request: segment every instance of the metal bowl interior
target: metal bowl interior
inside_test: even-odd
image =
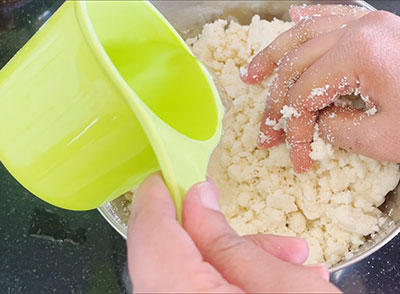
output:
[[[153,1],[153,3],[170,22],[184,39],[195,36],[200,33],[204,24],[212,22],[217,19],[232,19],[242,24],[249,24],[252,16],[257,13],[263,19],[271,20],[275,17],[284,20],[289,20],[288,10],[291,4],[301,5],[303,3],[317,3],[320,1]],[[338,264],[330,268],[331,273],[337,271],[353,264],[370,255],[390,241],[400,230],[400,184],[395,190],[388,194],[386,201],[380,208],[385,214],[390,216],[379,232],[373,237],[368,238],[367,242],[360,247],[358,251],[354,253],[353,257]],[[126,239],[127,234],[127,224],[129,213],[128,204],[123,196],[113,201],[102,206],[99,210],[105,219]],[[370,9],[375,10],[372,6],[363,1],[323,1],[324,5],[328,2],[334,4],[350,4],[362,6]]]

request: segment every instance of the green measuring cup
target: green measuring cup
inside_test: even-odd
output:
[[[185,193],[194,183],[205,180],[206,170],[210,154],[220,139],[223,108],[211,77],[191,53],[186,44],[157,10],[147,1],[66,1],[49,20],[0,72],[0,160],[17,180],[34,194],[53,205],[72,210],[86,210],[95,208],[119,196],[138,184],[151,173],[161,170],[179,213]]]

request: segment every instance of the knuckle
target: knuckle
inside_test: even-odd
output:
[[[266,113],[274,112],[278,111],[279,112],[285,103],[287,92],[287,91],[282,85],[283,83],[278,80],[275,82],[277,83],[275,88],[272,92],[268,93],[268,95],[266,99],[265,110]]]
[[[297,83],[290,89],[289,90],[287,96],[287,104],[290,106],[302,111],[304,109],[305,103],[305,99],[303,99],[307,97],[304,97],[300,94],[302,89],[301,90],[300,85],[301,84]]]
[[[300,34],[301,33],[305,30],[304,29],[313,25],[314,25],[317,20],[321,18],[317,16],[308,16],[299,21],[297,25],[295,26],[296,32],[297,30]]]
[[[389,19],[392,19],[394,15],[391,13],[386,11],[380,10],[376,11],[374,11],[370,13],[368,13],[365,17],[365,19],[371,21],[381,23],[379,22],[383,22]]]
[[[359,68],[367,71],[368,72],[372,69],[376,70],[377,66],[379,68],[382,56],[381,49],[382,44],[377,41],[377,30],[372,26],[363,26],[356,30],[349,35],[348,52],[352,52],[349,54],[354,57],[354,60]],[[358,50],[354,50],[354,48],[358,48]]]
[[[374,29],[369,26],[361,26],[356,30],[351,32],[349,38],[352,44],[350,45],[355,46],[362,47],[362,48],[370,46],[374,32]]]
[[[288,79],[293,79],[298,78],[299,73],[298,73],[296,69],[297,67],[298,59],[295,49],[294,51],[288,52],[283,58],[278,68],[278,75],[279,79],[284,81]]]
[[[281,82],[286,80],[291,74],[290,65],[290,61],[286,59],[288,58],[286,57],[284,57],[284,59],[280,64],[278,68],[278,73],[277,71],[278,77],[278,81]]]
[[[313,38],[315,36],[314,32],[311,28],[314,24],[316,22],[315,18],[311,17],[310,18],[302,20],[294,27],[293,28],[292,34],[294,38],[295,41],[300,44],[305,42],[309,39]]]
[[[282,103],[278,103],[271,100],[273,99],[271,99],[266,106],[264,118],[265,117],[266,120],[268,118],[274,120],[278,120],[281,116],[281,115],[280,111],[283,106],[282,107]]]
[[[229,231],[221,234],[215,238],[210,240],[206,246],[205,245],[206,252],[214,258],[222,259],[224,260],[228,259],[245,245],[245,240],[239,237],[235,234]]]

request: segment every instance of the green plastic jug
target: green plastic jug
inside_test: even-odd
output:
[[[147,1],[67,1],[14,57],[0,72],[0,159],[13,176],[32,193],[53,205],[72,210],[90,210],[116,198],[138,184],[151,173],[161,170],[179,213],[185,193],[194,183],[205,180],[207,165],[212,151],[220,139],[223,108],[211,77],[201,63],[194,57],[185,43],[158,11]]]

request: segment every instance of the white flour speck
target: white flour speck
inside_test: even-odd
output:
[[[281,112],[283,118],[286,119],[291,119],[293,115],[295,118],[299,118],[300,117],[300,113],[294,108],[290,106],[285,105],[280,112]]]
[[[266,118],[265,122],[263,123],[267,126],[269,126],[273,127],[277,125],[277,124],[276,120],[271,120],[270,118]]]
[[[260,131],[258,135],[257,140],[258,144],[267,143],[268,145],[271,141],[271,137],[266,135],[262,132]]]
[[[369,116],[372,116],[376,114],[377,110],[378,109],[374,106],[371,108],[364,112]]]
[[[239,72],[240,70],[240,75],[243,76],[247,76],[248,74],[248,68],[246,67],[240,67]]]
[[[336,114],[334,113],[330,113],[332,114],[329,114],[328,118],[332,118],[331,119],[336,117]]]
[[[312,89],[311,94],[310,92],[309,98],[312,98],[310,99],[317,97],[315,96],[320,96],[327,95],[327,91],[325,90],[329,89],[329,85],[324,86],[326,87],[316,88]]]

